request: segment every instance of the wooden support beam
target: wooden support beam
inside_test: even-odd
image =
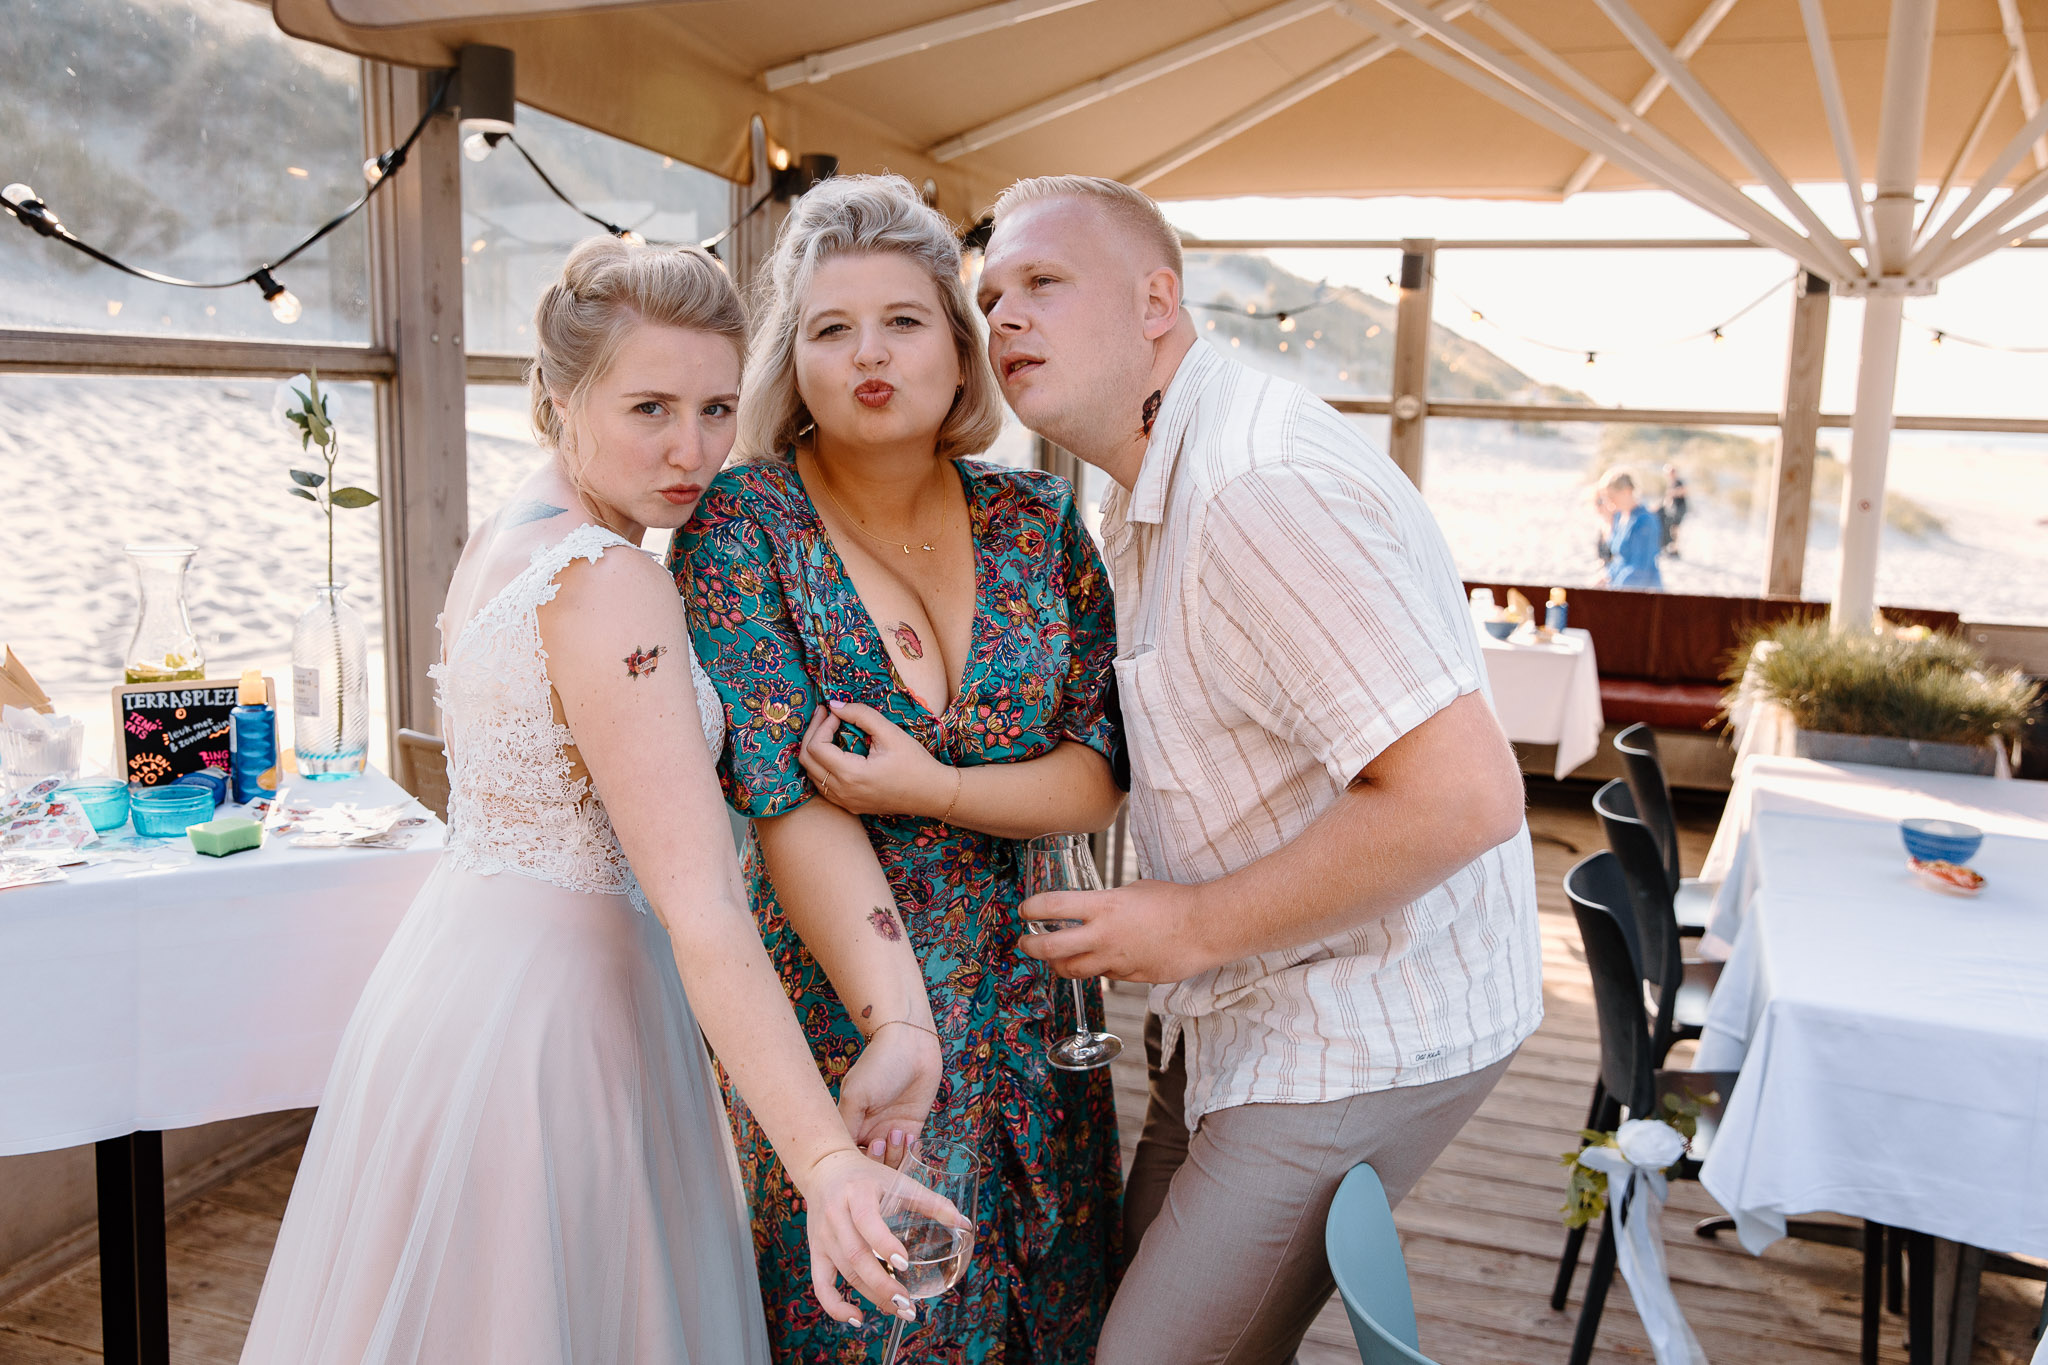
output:
[[[454,117],[445,113],[429,121],[392,186],[369,205],[372,339],[396,361],[392,382],[378,385],[377,414],[383,536],[386,679],[390,727],[440,731],[429,667],[439,656],[435,621],[467,536],[465,389],[459,131]],[[432,73],[366,62],[363,81],[366,146],[394,146],[423,114],[431,97]]]
[[[1819,406],[1826,346],[1830,294],[1828,281],[1810,272],[1803,275],[1795,301],[1785,392],[1770,502],[1768,564],[1763,590],[1766,596],[1800,597],[1810,522],[1813,474],[1820,417]]]
[[[789,202],[768,198],[775,172],[764,122],[757,116],[750,125],[751,176],[749,182],[733,184],[730,191],[731,212],[735,225],[717,249],[744,298],[753,306],[755,285],[773,254],[776,235],[789,210]]]
[[[1394,340],[1394,359],[1390,413],[1389,455],[1418,488],[1422,487],[1425,449],[1424,426],[1428,410],[1427,385],[1436,244],[1432,239],[1406,239],[1403,246]]]
[[[169,338],[142,334],[126,335],[0,328],[0,372],[54,374],[108,374],[221,377],[287,377],[316,369],[325,380],[379,379],[389,377],[395,370],[393,355],[378,348],[344,344],[271,342],[207,338]]]

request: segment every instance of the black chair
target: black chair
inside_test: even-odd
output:
[[[1619,731],[1612,743],[1622,761],[1625,781],[1634,801],[1637,817],[1649,827],[1657,846],[1682,934],[1691,938],[1704,933],[1718,885],[1682,877],[1675,809],[1653,729],[1639,722]]]
[[[1662,861],[1649,829],[1636,817],[1629,790],[1621,780],[1613,780],[1596,792],[1593,805],[1602,822],[1625,889],[1617,908],[1628,915],[1626,923],[1643,974],[1639,990],[1650,1014],[1650,1065],[1661,1067],[1675,1042],[1700,1037],[1711,992],[1722,964],[1682,959],[1680,937],[1662,871]],[[1579,1228],[1568,1231],[1552,1294],[1552,1307],[1563,1310],[1582,1248],[1586,1230]],[[1605,1131],[1618,1121],[1603,1077],[1596,1077],[1585,1127]]]
[[[1699,1037],[1705,1022],[1708,1000],[1724,964],[1683,957],[1683,936],[1651,824],[1641,818],[1631,790],[1622,780],[1613,780],[1598,789],[1592,804],[1602,823],[1608,845],[1619,862],[1633,908],[1646,997],[1652,1009],[1653,1065],[1662,1065],[1673,1043]]]
[[[1604,1111],[1590,1127],[1607,1130],[1626,1118],[1658,1115],[1665,1095],[1687,1096],[1704,1104],[1691,1150],[1666,1173],[1673,1179],[1696,1179],[1735,1081],[1737,1073],[1659,1070],[1650,1020],[1645,1008],[1643,961],[1627,879],[1619,859],[1609,850],[1582,859],[1566,876],[1565,888],[1578,922],[1593,988],[1599,1028]],[[1587,1365],[1615,1270],[1616,1250],[1612,1211],[1605,1217],[1569,1359],[1571,1365]],[[1563,1309],[1577,1257],[1577,1239],[1584,1229],[1575,1229],[1552,1298],[1552,1308]]]

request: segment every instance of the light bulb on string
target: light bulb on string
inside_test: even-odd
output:
[[[1723,331],[1720,327],[1715,327],[1711,329],[1711,339],[1713,343],[1718,344],[1724,342],[1725,338]]]
[[[1590,367],[1596,364],[1597,353],[1589,350],[1586,354],[1585,364]]]
[[[297,322],[302,314],[302,306],[297,297],[279,283],[267,268],[258,269],[251,278],[251,282],[256,284],[270,306],[276,322],[288,325]]]
[[[629,246],[638,247],[646,245],[646,240],[643,235],[632,229],[622,229],[617,234],[620,241]]]
[[[1945,334],[1943,331],[1937,330],[1932,333],[1930,340],[1930,348],[1935,349],[1939,349],[1943,342]]]
[[[1284,333],[1293,332],[1298,327],[1295,319],[1282,312],[1278,317],[1278,330]]]
[[[1480,310],[1474,308],[1469,311],[1469,320],[1476,323],[1484,321],[1484,317]]]
[[[365,159],[362,165],[362,172],[367,184],[373,187],[381,181],[385,174],[380,158],[373,157]]]
[[[475,131],[465,136],[461,144],[464,157],[472,162],[482,162],[488,158],[496,145],[505,135],[497,132]]]

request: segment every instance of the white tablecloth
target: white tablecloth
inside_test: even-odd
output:
[[[317,1104],[344,1027],[368,974],[438,856],[444,830],[433,821],[408,850],[300,850],[280,843],[220,860],[200,857],[183,840],[166,843],[154,865],[110,864],[74,872],[69,880],[0,892],[0,1156],[66,1147],[141,1130],[161,1130]],[[295,785],[291,795],[321,805],[345,800],[372,807],[408,798],[391,780],[375,772],[345,782]]]
[[[1990,832],[2038,836],[2048,822],[2048,783],[1997,781],[1977,776],[1758,755],[1738,760],[1725,810],[1699,876],[1702,882],[1720,884],[1709,929],[1716,938],[1732,943],[1752,887],[1747,866],[1748,836],[1759,813],[1767,811],[1858,816],[1892,822],[1915,815],[1956,820]]]
[[[1732,875],[1718,927],[1733,934],[1733,951],[1713,998],[1697,1065],[1742,1071],[1701,1177],[1708,1191],[1735,1217],[1744,1246],[1757,1253],[1783,1233],[1786,1217],[1819,1210],[1863,1217],[1977,1246],[2048,1256],[2048,819],[2032,784],[1791,760],[1749,760],[1749,798],[1723,821]],[[1907,871],[1895,820],[1920,811],[1958,817],[1992,831],[1972,863],[1988,880],[1982,896],[1963,900],[1927,888]]]
[[[1481,642],[1495,713],[1509,739],[1517,742],[1556,746],[1555,776],[1561,779],[1596,755],[1605,723],[1600,700],[1597,660],[1589,633],[1571,628],[1548,642],[1498,641],[1482,633]]]

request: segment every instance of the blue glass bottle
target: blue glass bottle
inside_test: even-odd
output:
[[[268,702],[266,685],[257,669],[243,673],[238,701],[230,716],[231,778],[233,800],[239,805],[275,793],[278,782],[278,760],[276,711]]]

